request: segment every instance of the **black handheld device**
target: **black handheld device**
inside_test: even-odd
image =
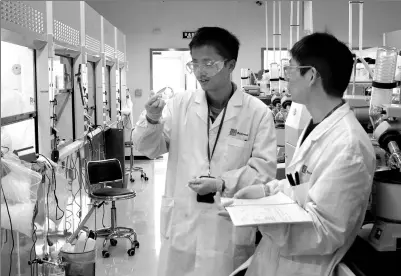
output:
[[[215,193],[208,193],[210,194],[202,195],[197,194],[197,201],[202,203],[206,203],[213,204],[214,202],[214,196],[217,194]],[[200,178],[213,178],[215,177],[207,176],[200,176]]]

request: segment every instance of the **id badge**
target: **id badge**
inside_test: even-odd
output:
[[[213,204],[214,202],[214,195],[215,197],[216,193],[208,193],[210,194],[201,195],[197,194],[197,202]],[[216,177],[208,176],[200,176],[200,178],[214,178]]]

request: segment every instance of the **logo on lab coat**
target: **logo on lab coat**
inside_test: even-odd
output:
[[[307,174],[306,173],[310,175],[313,174],[311,172],[306,169],[309,168],[305,165],[303,165],[301,169],[301,171],[303,174]]]
[[[233,136],[237,136],[235,135],[244,136],[250,136],[247,134],[239,132],[237,129],[231,129],[230,132],[230,134],[228,135]]]
[[[231,129],[230,132],[230,134],[228,135],[232,136],[236,136],[237,134],[237,130],[235,129]]]

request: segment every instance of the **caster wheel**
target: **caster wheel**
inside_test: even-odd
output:
[[[138,241],[134,241],[134,246],[135,248],[139,248],[140,247],[140,243]]]
[[[129,256],[134,256],[135,254],[135,248],[130,248],[127,252]]]
[[[116,246],[117,244],[117,240],[113,239],[110,239],[110,242],[111,246]]]
[[[135,179],[131,178],[130,177],[130,182],[135,182]]]
[[[103,258],[109,258],[110,257],[110,253],[107,251],[103,250],[102,253]]]
[[[144,179],[146,181],[148,181],[148,177],[145,176]]]

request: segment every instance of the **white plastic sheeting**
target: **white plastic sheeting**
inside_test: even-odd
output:
[[[19,160],[17,156],[11,153],[6,153],[1,159],[3,168],[1,174],[2,187],[1,208],[1,222],[2,228],[11,229],[10,224],[10,218],[14,230],[29,236],[31,235],[33,228],[33,220],[32,222],[34,207],[37,200],[37,193],[40,182],[41,184],[42,177],[40,174],[35,172],[30,169],[28,164]],[[9,211],[10,217],[8,214]]]

